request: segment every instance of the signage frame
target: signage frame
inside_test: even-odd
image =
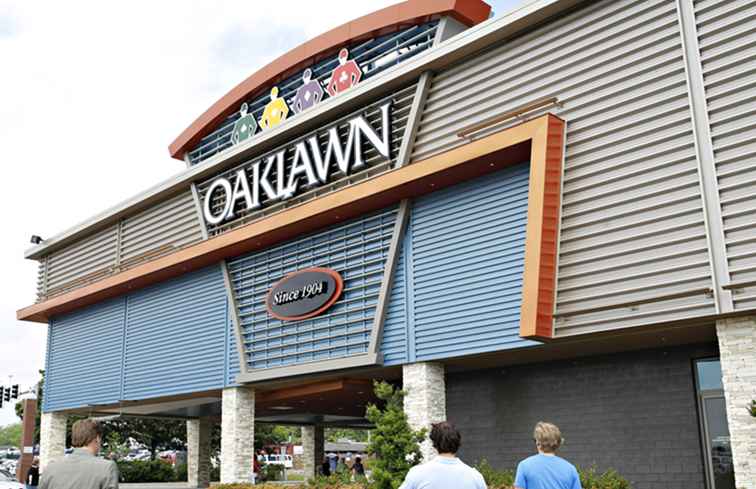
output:
[[[271,287],[266,295],[265,301],[266,309],[269,315],[281,321],[298,321],[315,317],[320,315],[329,309],[340,299],[344,289],[344,281],[342,276],[336,271],[330,268],[318,267],[310,267],[289,273],[279,280]],[[305,273],[319,273],[327,275],[335,281],[335,288],[326,301],[315,309],[304,314],[293,316],[288,316],[277,313],[273,310],[272,299],[274,294],[283,284]]]

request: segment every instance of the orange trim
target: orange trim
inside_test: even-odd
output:
[[[523,298],[521,306],[520,336],[535,339],[549,339],[553,337],[553,315],[556,280],[556,266],[564,134],[565,122],[549,114],[549,122],[534,137],[532,146],[528,212],[527,217],[525,259],[525,268],[523,278]]]
[[[269,314],[275,318],[284,321],[294,321],[306,319],[320,315],[332,306],[341,296],[344,286],[343,279],[339,273],[330,269],[319,267],[312,267],[293,272],[287,275],[275,284],[268,293],[266,299],[266,308]],[[282,284],[294,277],[305,272],[317,272],[324,273],[330,276],[334,279],[336,286],[335,291],[326,303],[316,310],[304,315],[296,316],[282,316],[277,314],[272,310],[271,303],[271,293],[275,290]]]
[[[380,175],[373,178],[261,219],[247,225],[46,301],[17,311],[17,319],[44,322],[52,315],[63,313],[113,297],[220,261],[252,251],[388,206],[402,199],[415,197],[498,170],[504,166],[530,160],[530,179],[521,316],[521,336],[531,338],[550,338],[554,295],[556,247],[564,123],[555,116],[546,115],[482,138],[432,157]]]
[[[491,7],[482,0],[409,0],[372,13],[342,25],[308,41],[288,52],[262,68],[231,90],[201,115],[170,144],[169,151],[172,157],[182,160],[184,154],[221,121],[238,109],[241,103],[253,93],[329,56],[333,56],[338,49],[360,39],[381,35],[425,22],[434,17],[449,15],[470,27],[489,19]]]

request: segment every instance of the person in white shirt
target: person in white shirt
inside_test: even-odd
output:
[[[456,455],[461,445],[461,434],[451,423],[442,422],[433,425],[430,436],[433,446],[440,453],[430,461],[414,467],[409,472],[399,489],[486,489],[486,484],[481,474],[475,469],[462,462]]]

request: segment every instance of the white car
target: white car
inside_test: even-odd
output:
[[[24,485],[16,481],[15,479],[5,472],[0,472],[0,489],[24,489]]]
[[[284,455],[278,454],[273,454],[269,455],[264,455],[264,463],[274,465],[282,465],[286,468],[289,469],[293,468],[293,459],[291,455],[285,454]]]

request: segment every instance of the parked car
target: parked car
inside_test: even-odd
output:
[[[0,489],[24,489],[24,485],[16,481],[15,478],[6,472],[0,470]]]

